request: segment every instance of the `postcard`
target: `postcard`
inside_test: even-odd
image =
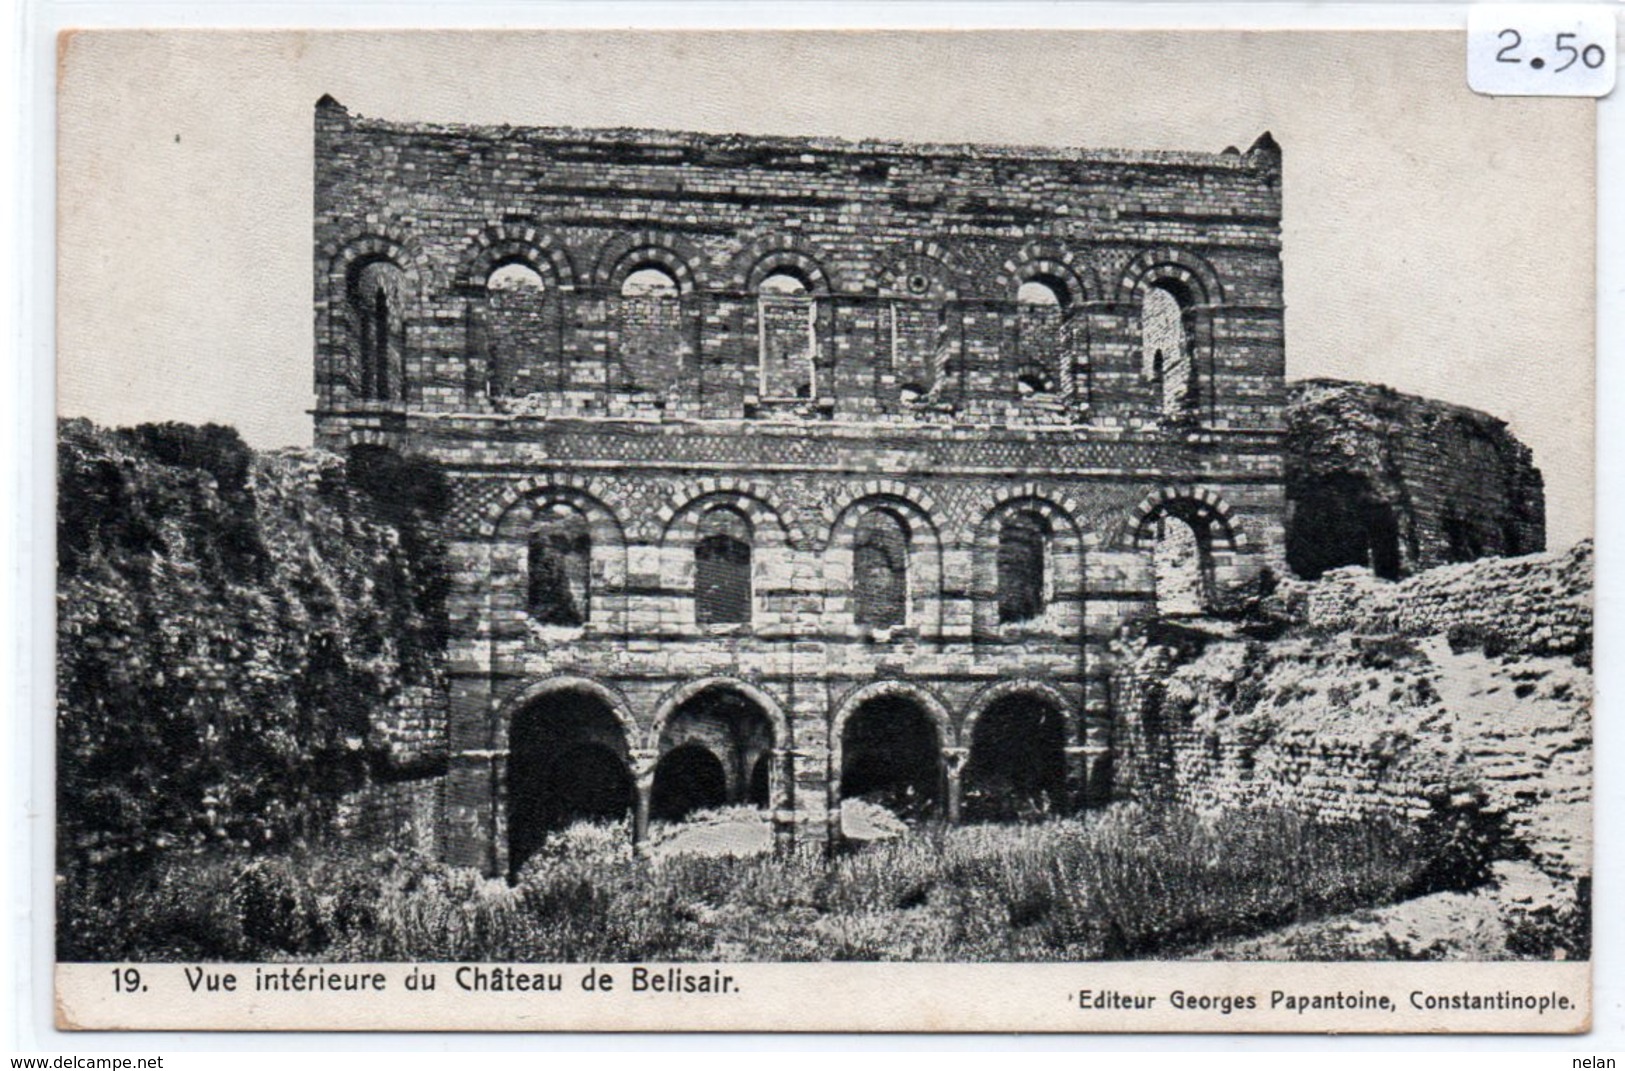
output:
[[[1461,33],[1412,31],[420,32],[98,30],[64,34],[59,49],[56,1007],[62,1029],[1579,1032],[1590,1022],[1595,101],[1473,93]]]

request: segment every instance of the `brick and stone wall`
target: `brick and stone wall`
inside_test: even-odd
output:
[[[337,836],[364,844],[416,851],[431,856],[440,855],[444,784],[440,778],[409,778],[395,781],[375,781],[346,796],[339,802],[332,829]]]
[[[1246,153],[1159,153],[866,143],[651,132],[433,126],[358,118],[327,97],[316,105],[315,362],[318,443],[340,448],[363,442],[438,462],[450,480],[450,692],[441,851],[497,873],[516,869],[538,826],[566,814],[610,813],[631,795],[639,832],[687,743],[722,761],[727,799],[749,799],[762,785],[784,838],[838,835],[843,778],[896,783],[954,817],[976,765],[977,741],[1024,724],[1065,726],[1032,763],[1067,773],[1045,789],[1054,808],[1083,806],[1110,793],[1110,640],[1127,623],[1156,612],[1158,535],[1181,524],[1192,532],[1200,602],[1284,567],[1280,148],[1265,134]],[[529,578],[532,537],[564,510],[586,534],[588,614],[578,625],[536,615]],[[740,533],[751,588],[744,620],[711,621],[696,612],[700,546],[719,530]],[[1032,614],[1000,610],[1000,540],[1012,525],[1041,534],[1043,575]],[[901,620],[870,620],[858,586],[878,583],[869,535],[881,514],[895,533]],[[872,754],[877,726],[896,728],[896,755]]]
[[[1312,627],[1412,636],[1443,635],[1500,652],[1588,657],[1593,645],[1594,550],[1589,540],[1565,551],[1438,567],[1394,584],[1384,584],[1362,569],[1339,569],[1303,589],[1301,613]]]
[[[1529,449],[1513,436],[1504,422],[1478,411],[1405,394],[1381,386],[1312,379],[1289,385],[1285,450],[1286,491],[1292,509],[1288,532],[1288,560],[1297,574],[1312,579],[1328,569],[1359,563],[1390,580],[1449,562],[1533,553],[1545,548],[1543,482]]]
[[[1280,418],[1279,150],[1267,136],[1244,153],[1143,153],[879,144],[641,132],[457,127],[394,123],[354,117],[329,98],[316,113],[316,386],[325,408],[376,400],[430,412],[504,411],[516,384],[552,384],[536,402],[550,412],[608,412],[727,417],[764,402],[759,358],[765,328],[761,284],[776,272],[802,279],[814,308],[819,414],[932,420],[937,410],[901,397],[911,383],[962,415],[1020,419],[1018,378],[1035,365],[1048,371],[1059,401],[1102,428],[1155,425],[1160,415],[1140,351],[1139,306],[1153,287],[1178,295],[1184,314],[1184,353],[1200,372],[1191,417],[1208,428],[1275,431]],[[509,293],[487,288],[492,272],[513,262],[535,270],[554,309],[557,336],[516,355],[507,395],[469,388],[488,382],[492,346],[501,351]],[[360,322],[374,314],[373,293],[357,293],[367,265],[380,261],[400,270],[387,298],[404,322],[404,378],[364,398]],[[623,381],[649,336],[624,328],[655,318],[676,376],[667,385]],[[1051,323],[1037,323],[1015,299],[1028,281],[1043,281],[1062,303]],[[670,278],[670,299],[622,292],[628,277],[651,268]]]
[[[1133,799],[1167,799],[1206,812],[1264,802],[1330,820],[1413,819],[1446,814],[1502,816],[1538,864],[1555,873],[1584,873],[1589,863],[1593,553],[1588,542],[1565,551],[1436,567],[1396,584],[1373,580],[1365,570],[1338,570],[1311,584],[1293,583],[1284,598],[1293,626],[1268,643],[1217,629],[1166,623],[1118,643],[1113,687],[1118,698],[1114,742],[1117,794]]]

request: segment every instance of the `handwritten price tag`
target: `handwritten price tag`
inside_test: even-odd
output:
[[[1603,6],[1553,4],[1473,5],[1468,8],[1468,83],[1475,92],[1489,95],[1602,97],[1613,89],[1616,71],[1616,30],[1614,10]]]

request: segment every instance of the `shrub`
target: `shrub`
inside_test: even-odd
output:
[[[1354,637],[1354,643],[1360,665],[1366,668],[1383,670],[1405,668],[1415,664],[1421,656],[1420,651],[1415,640],[1409,637],[1396,635],[1377,637]]]
[[[1507,933],[1507,950],[1522,958],[1546,960],[1556,959],[1587,960],[1591,958],[1592,904],[1590,877],[1582,877],[1575,882],[1573,899],[1559,904],[1545,904],[1514,915]]]
[[[377,723],[404,689],[435,691],[441,685],[446,572],[436,525],[444,487],[429,464],[362,454],[349,474],[336,456],[306,452],[256,456],[230,428],[160,423],[111,433],[79,420],[59,425],[57,785],[59,867],[66,873],[124,858],[139,869],[142,859],[180,849],[233,847],[241,852],[286,846],[330,827],[337,800],[396,759]]]
[[[1126,804],[1070,819],[1032,824],[926,828],[829,859],[814,846],[779,855],[634,859],[624,824],[576,826],[549,839],[527,862],[515,885],[407,854],[336,848],[288,852],[250,861],[223,855],[168,858],[129,880],[91,869],[64,880],[60,893],[60,958],[603,961],[672,960],[1063,960],[1168,957],[1217,940],[1395,899],[1421,885],[1438,852],[1461,849],[1448,838],[1386,823],[1326,824],[1265,807],[1204,818],[1179,809]]]
[[[1468,650],[1480,649],[1487,658],[1499,658],[1509,650],[1510,642],[1497,630],[1474,624],[1453,624],[1447,629],[1446,638],[1451,651],[1458,654]]]

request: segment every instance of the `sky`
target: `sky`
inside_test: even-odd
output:
[[[155,420],[231,423],[259,448],[310,443],[312,403],[312,108],[325,92],[359,115],[409,121],[668,129],[928,141],[1215,151],[1271,131],[1284,150],[1283,229],[1288,377],[1362,379],[1484,410],[1508,421],[1546,475],[1549,545],[1560,547],[1592,534],[1595,247],[1595,112],[1592,100],[1480,97],[1466,88],[1461,37],[1442,32],[1210,32],[414,33],[114,31],[71,35],[59,47],[58,412],[116,425]]]

